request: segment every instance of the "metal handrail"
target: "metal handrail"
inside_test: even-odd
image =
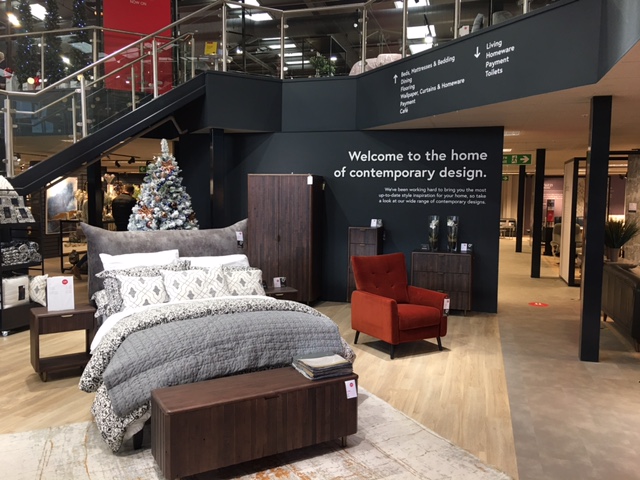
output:
[[[180,41],[187,41],[193,34],[185,34],[175,38],[162,35],[166,31],[179,26],[212,10],[222,7],[223,26],[227,24],[227,5],[235,5],[241,8],[265,12],[280,16],[280,24],[283,25],[286,19],[321,12],[340,11],[358,9],[362,9],[363,32],[361,57],[362,63],[366,62],[366,30],[367,10],[376,0],[367,0],[362,3],[292,10],[287,11],[261,6],[247,5],[241,2],[230,0],[215,0],[204,7],[173,22],[150,34],[144,34],[93,26],[81,27],[40,32],[19,33],[10,35],[1,35],[0,39],[15,38],[27,36],[38,36],[42,38],[46,35],[65,32],[93,31],[94,55],[92,63],[50,84],[40,90],[24,92],[20,91],[0,91],[5,97],[3,110],[5,114],[5,151],[8,159],[13,159],[13,136],[12,113],[30,114],[39,113],[54,104],[80,93],[83,131],[83,137],[88,135],[86,121],[86,100],[87,90],[106,77],[130,67],[133,73],[133,66],[151,56],[153,77],[152,82],[154,99],[159,95],[157,79],[158,71],[157,57],[159,52]],[[72,92],[33,112],[11,110],[11,99],[38,98],[62,85],[77,80],[81,81],[79,91]],[[137,35],[141,38],[97,60],[97,34],[101,31]],[[133,61],[99,78],[99,67],[133,48],[139,48],[142,54]],[[280,47],[280,78],[284,79],[284,28],[281,28]],[[227,47],[226,28],[222,28],[223,71],[227,71]],[[7,161],[7,176],[13,176],[12,161]],[[132,80],[132,106],[135,110],[135,86]],[[93,79],[87,83],[85,75],[93,70]],[[145,45],[151,40],[151,53],[145,51]],[[158,40],[171,39],[159,47]],[[192,64],[192,77],[196,67]],[[74,126],[74,142],[77,140]],[[192,41],[192,58],[194,47]],[[74,108],[74,125],[76,124]]]

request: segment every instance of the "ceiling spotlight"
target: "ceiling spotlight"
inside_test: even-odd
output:
[[[135,162],[136,161],[134,156],[131,156],[127,163],[130,164],[134,164]]]
[[[115,167],[120,168],[121,166],[121,165],[117,159],[115,162]]]

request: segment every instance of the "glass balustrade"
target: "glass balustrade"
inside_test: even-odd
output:
[[[7,162],[8,172],[14,167],[16,175],[31,161],[39,161],[56,153],[204,71],[223,71],[288,79],[359,74],[409,55],[443,45],[459,37],[547,6],[553,0],[519,0],[463,2],[459,0],[368,1],[357,3],[329,3],[323,7],[281,10],[260,6],[258,0],[239,2],[218,0],[206,5],[178,5],[176,21],[165,29],[150,35],[92,27],[0,36],[0,50],[7,53],[7,66],[13,73],[5,90],[0,90],[4,100],[3,117],[12,123],[4,129],[6,157],[21,158],[21,163]],[[53,45],[59,55],[51,55]]]

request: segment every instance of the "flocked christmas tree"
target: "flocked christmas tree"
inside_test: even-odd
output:
[[[26,82],[29,77],[35,78],[40,68],[40,64],[39,49],[31,36],[22,36],[17,38],[16,43],[15,64],[13,69],[18,78],[20,84]],[[34,31],[34,22],[31,10],[29,0],[19,0],[17,8],[19,18],[22,28],[18,30],[21,33],[30,33]]]
[[[44,64],[44,72],[41,72],[48,82],[45,86],[53,83],[58,80],[62,79],[65,75],[65,67],[61,56],[62,48],[62,42],[58,34],[44,34],[45,45]],[[44,27],[45,31],[52,31],[60,29],[60,18],[57,0],[46,0],[45,4],[46,12],[44,20]]]
[[[163,139],[161,143],[161,156],[155,158],[154,162],[149,164],[141,189],[137,204],[133,207],[128,226],[129,231],[198,229],[198,224],[191,203],[191,198],[182,185],[181,171],[174,156],[170,154],[167,140]]]

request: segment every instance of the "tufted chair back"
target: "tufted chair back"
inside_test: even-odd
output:
[[[408,284],[405,257],[403,253],[392,253],[392,254],[369,256],[356,256],[352,257],[352,266],[357,289],[363,291],[392,299],[399,303],[409,303],[407,288]]]

